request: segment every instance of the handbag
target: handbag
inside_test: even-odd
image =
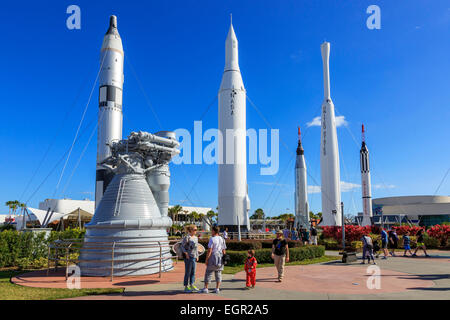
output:
[[[222,263],[223,265],[227,265],[230,261],[230,256],[228,254],[224,254],[222,258]]]

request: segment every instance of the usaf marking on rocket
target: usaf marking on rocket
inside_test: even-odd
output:
[[[362,127],[362,144],[360,152],[360,157],[361,179],[362,191],[363,211],[363,215],[362,226],[371,225],[372,210],[371,189],[370,167],[369,162],[369,151],[366,144],[365,139],[365,129],[363,124]]]
[[[300,126],[298,129],[298,144],[296,152],[295,177],[295,225],[297,228],[301,226],[301,227],[309,229],[309,206],[307,196],[307,172],[304,155],[304,150],[302,146]]]
[[[97,207],[109,183],[114,176],[99,164],[111,155],[109,144],[114,141],[118,141],[122,139],[122,127],[123,123],[122,104],[122,95],[124,78],[123,71],[124,54],[121,39],[117,27],[117,19],[114,15],[110,17],[110,25],[108,30],[104,37],[100,58],[101,68],[99,78],[99,102],[97,148],[96,189],[95,194],[95,206]]]
[[[221,134],[222,138],[218,143],[219,147],[218,155],[221,160],[218,166],[218,224],[224,228],[228,227],[229,231],[236,232],[239,225],[242,231],[249,231],[249,225],[248,212],[250,208],[250,202],[248,196],[246,157],[246,93],[240,71],[238,60],[238,42],[233,27],[232,22],[225,43],[226,50],[224,71],[218,97],[218,128]]]
[[[321,51],[323,63],[324,89],[324,101],[322,105],[321,126],[321,155],[320,159],[321,165],[321,184],[322,214],[323,220],[321,224],[327,226],[341,226],[341,209],[340,205],[341,201],[340,182],[339,154],[338,147],[335,117],[334,105],[331,99],[330,90],[329,65],[330,43],[325,41],[321,46]]]

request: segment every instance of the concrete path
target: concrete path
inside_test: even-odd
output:
[[[223,281],[220,294],[202,294],[196,293],[184,294],[182,285],[183,273],[183,263],[179,262],[174,271],[164,274],[160,280],[155,276],[151,276],[147,279],[132,279],[116,278],[112,286],[124,286],[126,291],[122,294],[80,297],[75,299],[90,300],[121,300],[125,299],[176,300],[209,300],[214,299],[245,300],[254,299],[269,300],[312,299],[316,300],[339,299],[450,299],[450,252],[442,251],[430,251],[431,258],[390,257],[386,260],[380,258],[376,260],[378,269],[368,269],[369,265],[361,265],[360,261],[350,264],[344,264],[338,261],[312,265],[286,267],[285,278],[282,283],[276,282],[276,269],[272,267],[257,269],[257,283],[255,289],[245,290],[245,273],[241,272],[234,275],[223,275]],[[199,263],[197,273],[197,286],[201,288],[203,284],[204,265]],[[328,255],[337,255],[337,252],[327,252]],[[371,274],[375,271],[379,270],[379,276]],[[370,289],[367,282],[376,288]],[[27,277],[21,276],[19,280],[23,280]],[[215,288],[215,282],[210,287]],[[374,285],[380,284],[379,289]]]

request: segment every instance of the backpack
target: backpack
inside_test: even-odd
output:
[[[314,228],[312,228],[311,231],[311,235],[313,236],[317,236],[317,230]]]

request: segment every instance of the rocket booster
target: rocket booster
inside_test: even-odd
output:
[[[371,189],[370,167],[369,164],[369,151],[365,142],[365,134],[364,125],[362,125],[362,144],[360,152],[361,181],[362,187],[363,214],[363,218],[362,222],[362,226],[371,225],[372,210]]]
[[[123,119],[122,108],[122,95],[124,78],[123,71],[124,54],[121,39],[117,27],[117,20],[116,16],[111,16],[109,28],[104,36],[100,58],[101,68],[99,78],[99,106],[98,123],[96,180],[95,203],[97,207],[108,185],[113,178],[113,174],[101,166],[101,162],[111,155],[108,144],[122,139],[122,123]]]
[[[330,226],[340,226],[342,221],[341,216],[341,206],[340,179],[339,156],[335,117],[334,105],[331,99],[330,90],[329,65],[330,43],[324,42],[321,46],[321,51],[323,63],[324,87],[324,101],[322,105],[321,126],[321,155],[320,159],[321,165],[321,178],[322,212],[323,221],[321,225]]]
[[[300,128],[298,128],[298,144],[296,152],[295,177],[295,226],[301,226],[305,228],[309,229],[309,206],[307,196],[307,172],[304,155],[304,150],[302,146],[301,139],[301,135]]]
[[[228,227],[230,231],[236,232],[239,224],[242,231],[247,231],[249,228],[248,212],[250,208],[250,202],[248,196],[246,159],[246,93],[240,71],[238,60],[238,42],[232,25],[231,23],[225,44],[226,51],[225,58],[225,66],[218,96],[218,127],[222,138],[219,141],[218,156],[219,160],[218,169],[218,224],[223,227]]]

